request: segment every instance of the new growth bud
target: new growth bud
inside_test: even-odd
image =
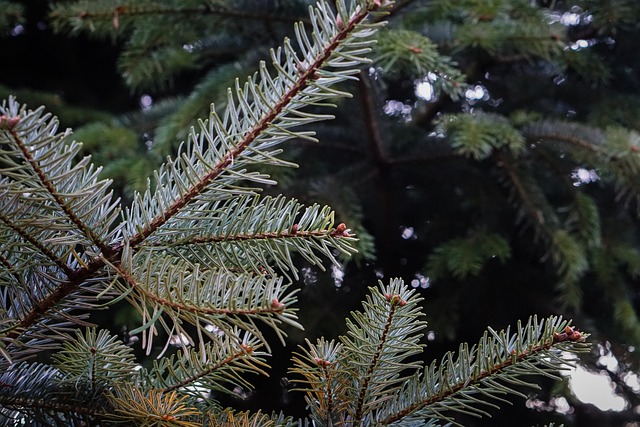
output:
[[[344,223],[340,223],[330,234],[335,237],[350,237],[350,229],[347,229],[346,225]]]
[[[286,305],[280,302],[279,302],[277,298],[274,298],[271,303],[271,307],[274,311],[279,312],[285,311],[284,310]]]
[[[10,117],[3,115],[1,116],[0,117],[0,129],[12,130],[19,122],[21,117],[17,116]]]
[[[317,357],[315,357],[314,360],[319,366],[327,367],[328,366],[332,363],[328,361]]]

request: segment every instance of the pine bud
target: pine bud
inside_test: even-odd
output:
[[[317,357],[315,357],[314,360],[318,365],[323,366],[325,367],[330,365],[332,363],[328,361]]]
[[[19,116],[10,117],[3,115],[1,116],[0,117],[0,129],[4,129],[11,130],[18,124],[20,120]]]
[[[350,231],[346,226],[344,223],[340,223],[331,234],[332,236],[339,237],[350,237]]]
[[[279,302],[277,298],[274,298],[271,303],[271,308],[276,311],[279,312],[284,311],[286,305],[280,302]]]

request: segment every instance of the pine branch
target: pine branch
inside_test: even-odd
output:
[[[8,292],[2,300],[4,313],[16,321],[16,327],[7,332],[6,339],[13,340],[23,335],[24,340],[34,339],[30,352],[47,342],[64,336],[64,329],[73,319],[65,313],[74,308],[87,308],[93,306],[101,280],[108,280],[109,274],[98,271],[104,266],[95,261],[99,253],[110,253],[110,243],[120,238],[119,228],[114,223],[119,214],[118,201],[112,201],[112,193],[108,191],[109,182],[96,179],[100,170],[89,165],[89,158],[84,158],[75,165],[72,160],[80,150],[78,142],[67,143],[68,133],[57,133],[58,122],[40,109],[28,112],[11,99],[0,106],[0,141],[3,147],[0,156],[3,167],[0,182],[0,206],[3,213],[0,218],[0,232],[3,236],[3,264],[17,280],[8,282]],[[46,328],[47,332],[38,332],[37,324]],[[92,278],[92,283],[84,283],[87,278]],[[55,312],[48,312],[57,305]]]
[[[221,391],[232,394],[235,386],[251,389],[251,385],[245,377],[249,373],[267,375],[264,369],[268,368],[264,360],[266,353],[259,351],[260,341],[248,334],[244,335],[238,329],[225,333],[219,332],[214,340],[205,344],[198,350],[187,348],[180,354],[154,361],[154,365],[152,369],[141,372],[142,383],[147,387],[163,393],[171,392],[175,390],[193,396],[197,399],[209,399],[209,394],[212,390]]]
[[[425,326],[417,303],[421,300],[400,280],[392,280],[388,286],[380,285],[380,289],[372,288],[363,305],[365,311],[353,313],[353,321],[347,319],[348,334],[340,338],[341,344],[327,343],[322,340],[296,355],[294,373],[300,374],[305,378],[295,381],[303,385],[313,418],[322,425],[331,425],[335,422],[352,423],[356,425],[368,425],[371,416],[382,407],[399,390],[411,371],[420,367],[420,361],[410,361],[410,357],[421,352],[423,347],[419,342],[420,332]]]
[[[181,395],[176,391],[165,393],[154,390],[144,392],[133,385],[127,383],[126,387],[117,388],[115,393],[110,398],[115,411],[109,416],[116,422],[120,422],[143,426],[167,426],[198,427],[203,424],[198,422],[200,412],[189,400],[189,396]]]
[[[47,273],[47,293],[29,307],[23,308],[19,328],[9,334],[13,340],[57,307],[54,313],[68,322],[63,307],[81,304],[81,308],[88,305],[87,293],[99,293],[100,281],[109,280],[109,271],[119,273],[129,287],[125,294],[134,290],[155,304],[174,304],[170,292],[157,296],[144,287],[131,269],[141,259],[148,260],[146,253],[135,259],[135,250],[150,236],[174,221],[181,221],[196,209],[208,210],[214,202],[256,190],[236,187],[243,181],[271,182],[259,173],[249,173],[243,168],[254,163],[288,164],[275,157],[274,146],[294,137],[310,137],[308,132],[293,132],[293,127],[331,117],[324,115],[314,115],[300,111],[304,106],[325,104],[328,99],[348,94],[329,88],[333,84],[352,77],[358,71],[352,68],[367,61],[363,56],[372,42],[366,39],[375,31],[375,26],[363,23],[366,17],[380,8],[380,2],[363,2],[348,9],[341,3],[337,17],[328,5],[321,2],[311,15],[314,31],[310,39],[300,24],[296,28],[297,43],[302,49],[303,61],[294,52],[288,40],[285,47],[271,53],[277,76],[272,76],[262,62],[259,75],[252,76],[242,89],[238,81],[234,90],[229,90],[227,106],[222,118],[212,112],[209,122],[202,123],[202,134],[194,133],[186,149],[174,160],[168,162],[157,175],[157,188],[137,197],[131,209],[126,212],[125,239],[120,238],[120,227],[111,227],[118,211],[106,190],[108,183],[96,180],[97,171],[85,160],[74,166],[70,159],[80,150],[78,143],[66,144],[66,135],[54,136],[56,123],[41,121],[42,110],[26,112],[13,102],[2,107],[0,125],[4,137],[16,148],[2,153],[2,161],[11,167],[2,171],[8,175],[2,183],[2,191],[17,194],[20,202],[41,209],[40,198],[28,199],[35,190],[45,193],[53,209],[59,210],[66,220],[54,219],[63,228],[51,227],[51,217],[46,218],[46,228],[25,228],[22,234],[51,240],[60,251],[53,262],[68,274],[49,284],[48,278],[57,276]],[[162,311],[147,312],[144,303],[139,306],[147,321],[158,319]],[[65,184],[70,177],[78,188],[56,188],[57,180]],[[37,189],[22,185],[27,178],[31,183],[35,177],[43,188]],[[74,251],[79,241],[88,247],[81,255]],[[150,273],[154,266],[161,270],[168,264],[160,259],[158,265],[149,266]],[[25,157],[24,163],[16,163],[13,157]],[[278,318],[291,323],[288,313]],[[179,307],[195,309],[192,305],[180,303]],[[274,304],[272,298],[262,307]],[[168,330],[174,329],[160,319]],[[216,309],[204,309],[212,315]],[[244,314],[254,314],[249,308]],[[21,204],[12,209],[23,209]],[[275,311],[281,311],[278,302]]]
[[[69,388],[65,381],[68,377],[57,369],[48,365],[19,363],[11,366],[0,375],[0,420],[6,423],[12,423],[20,419],[25,419],[24,408],[29,408],[29,413],[34,419],[50,425],[58,425],[66,420],[69,424],[76,420],[87,420],[103,411],[95,396],[88,397],[84,390]]]
[[[496,150],[504,147],[509,149],[515,157],[524,151],[525,139],[503,116],[491,113],[476,113],[474,114],[454,114],[444,115],[436,121],[437,126],[447,137],[448,141],[457,154],[477,160],[483,160]]]
[[[371,293],[364,304],[364,311],[353,313],[353,322],[347,321],[348,335],[340,338],[341,343],[321,339],[315,344],[309,344],[293,357],[294,368],[290,371],[300,377],[294,379],[306,393],[312,420],[320,426],[328,426],[340,424],[364,426],[404,425],[433,425],[440,421],[457,424],[450,412],[479,416],[488,414],[482,407],[494,408],[509,395],[524,396],[519,387],[538,387],[535,383],[523,378],[535,374],[557,379],[557,372],[569,363],[561,356],[564,351],[580,352],[588,348],[584,342],[587,335],[576,330],[561,318],[552,317],[539,322],[535,316],[525,324],[518,323],[514,333],[509,329],[498,332],[490,328],[475,346],[462,344],[457,354],[450,352],[444,355],[440,364],[434,362],[425,369],[412,356],[422,353],[424,347],[419,341],[419,333],[425,325],[420,319],[421,314],[416,303],[420,298],[399,280],[394,280],[387,286],[380,285],[380,289],[370,288]]]
[[[70,4],[59,3],[54,6],[48,16],[58,32],[67,27],[74,33],[84,31],[106,33],[117,31],[124,31],[134,25],[139,17],[186,16],[213,16],[224,18],[293,23],[298,22],[310,22],[308,18],[280,14],[267,11],[256,12],[253,8],[240,8],[221,7],[217,2],[208,1],[187,2],[181,5],[154,1],[140,1],[128,4],[120,1],[104,0],[91,5],[88,9],[87,4],[80,2]]]
[[[461,238],[452,239],[437,247],[429,257],[426,267],[431,279],[435,280],[449,274],[459,280],[464,280],[470,276],[478,275],[486,263],[493,258],[498,258],[503,264],[511,255],[511,249],[509,243],[499,234],[491,233],[486,230],[472,230],[469,235]]]
[[[552,317],[540,323],[534,316],[525,326],[519,323],[516,332],[512,334],[509,330],[497,332],[492,329],[487,331],[477,345],[470,348],[465,344],[461,345],[457,355],[446,353],[440,365],[433,363],[422,374],[418,373],[406,383],[396,399],[390,402],[376,414],[376,425],[389,425],[399,421],[407,422],[427,418],[432,418],[459,425],[447,412],[454,412],[479,416],[489,414],[478,406],[484,405],[495,407],[495,402],[505,401],[503,396],[511,394],[527,397],[515,387],[539,387],[534,383],[522,379],[526,375],[536,374],[557,378],[554,373],[566,366],[567,362],[559,356],[561,351],[583,351],[587,348],[583,343],[587,335],[577,331],[560,318]]]
[[[249,195],[226,201],[214,202],[208,211],[193,211],[188,217],[194,226],[187,228],[183,222],[162,229],[147,240],[141,249],[164,253],[182,259],[195,259],[200,264],[210,269],[225,269],[263,274],[275,274],[272,264],[282,272],[291,271],[297,279],[297,269],[292,258],[292,252],[298,253],[311,263],[323,269],[321,260],[316,252],[337,263],[331,250],[338,250],[348,255],[354,252],[349,245],[353,239],[343,224],[334,227],[333,219],[334,214],[329,208],[316,205],[305,208],[295,200],[287,200],[281,196],[260,198]],[[210,212],[217,212],[214,217]]]
[[[367,60],[356,56],[367,52],[370,41],[360,41],[374,30],[361,23],[377,6],[371,4],[350,13],[344,8],[340,12],[342,24],[338,24],[330,9],[321,3],[321,7],[313,15],[316,45],[311,44],[301,26],[296,27],[298,44],[303,47],[304,60],[298,59],[287,40],[284,50],[273,51],[272,58],[278,74],[275,78],[270,75],[264,63],[260,65],[260,77],[254,75],[242,88],[237,80],[234,92],[229,90],[227,108],[222,118],[212,112],[209,122],[201,125],[201,134],[192,134],[190,144],[177,159],[166,164],[159,172],[158,188],[152,196],[150,190],[138,198],[128,213],[128,245],[134,248],[199,197],[211,197],[210,191],[238,193],[249,191],[233,189],[237,182],[246,180],[270,183],[264,176],[247,174],[240,168],[247,164],[266,161],[282,164],[267,150],[293,137],[311,137],[307,132],[295,133],[289,130],[293,127],[331,117],[307,114],[298,110],[308,105],[316,105],[336,96],[347,96],[346,93],[330,89],[330,85],[349,78],[355,72],[351,67]],[[349,67],[345,70],[328,71],[324,67],[338,68]],[[207,153],[202,152],[205,145],[211,146]]]
[[[300,425],[298,422],[282,415],[278,415],[274,414],[269,416],[260,412],[252,414],[248,412],[235,412],[230,410],[226,410],[216,416],[209,416],[206,420],[206,425],[214,427],[295,427]]]
[[[585,250],[568,231],[562,228],[561,223],[558,217],[547,198],[524,164],[513,160],[506,153],[502,153],[497,156],[499,164],[508,178],[504,183],[512,189],[511,197],[518,211],[517,222],[525,222],[533,226],[537,238],[541,238],[545,247],[545,257],[550,256],[554,266],[558,269],[560,280],[558,287],[561,292],[561,304],[578,309],[581,305],[582,293],[578,281],[589,268]]]

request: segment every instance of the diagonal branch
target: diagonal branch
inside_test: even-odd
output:
[[[390,309],[383,329],[378,341],[378,345],[365,374],[361,385],[360,386],[360,391],[357,399],[355,415],[354,416],[356,423],[361,423],[363,418],[365,401],[366,396],[369,386],[369,384],[381,358],[384,346],[387,345],[387,339],[396,311],[397,307],[401,302],[400,298],[397,294],[390,298]]]
[[[176,215],[179,211],[187,206],[199,195],[239,157],[243,153],[249,149],[252,144],[264,131],[268,129],[277,118],[285,113],[290,103],[311,83],[317,79],[317,74],[321,68],[341,44],[368,15],[369,10],[364,9],[359,13],[355,14],[332,39],[320,54],[308,66],[305,70],[301,70],[297,79],[288,91],[283,94],[279,100],[275,103],[267,114],[263,115],[235,146],[230,149],[218,163],[213,166],[209,172],[193,185],[179,198],[170,205],[162,214],[151,220],[149,224],[129,239],[128,245],[134,249],[139,245],[150,235]],[[121,250],[123,243],[116,250]],[[375,10],[373,4],[370,10]]]
[[[190,15],[194,16],[213,15],[228,18],[291,23],[296,22],[310,22],[309,18],[305,17],[291,16],[262,12],[258,13],[247,9],[243,10],[211,6],[189,7],[172,7],[167,5],[157,4],[152,6],[146,5],[138,5],[133,3],[129,4],[122,4],[110,9],[95,11],[85,9],[66,12],[55,10],[50,13],[50,18],[67,21],[71,19],[78,18],[83,21],[88,20],[95,19],[114,22],[114,26],[117,30],[119,18],[126,17],[134,18],[140,16],[161,16]]]
[[[65,201],[54,184],[42,168],[39,161],[35,159],[27,145],[18,133],[14,127],[8,131],[20,149],[22,155],[38,178],[42,185],[52,197],[57,205],[62,210],[69,220],[103,252],[108,251],[108,246],[104,243],[100,237],[95,234],[91,228],[81,221]]]
[[[433,366],[429,369],[442,375],[439,382],[435,386],[439,390],[434,394],[428,395],[379,421],[380,426],[390,425],[421,410],[426,410],[438,418],[444,418],[452,422],[453,419],[442,414],[447,409],[465,408],[474,410],[473,414],[485,413],[478,408],[469,408],[465,401],[470,401],[492,405],[485,400],[471,396],[476,392],[481,394],[486,400],[491,398],[501,400],[490,389],[499,390],[501,394],[508,393],[519,393],[514,390],[501,384],[501,380],[510,384],[532,385],[525,382],[518,381],[515,376],[522,375],[522,371],[514,370],[519,365],[526,364],[526,373],[536,372],[540,374],[549,376],[548,368],[565,363],[549,352],[553,349],[567,344],[574,345],[579,345],[585,341],[587,335],[567,325],[562,332],[553,332],[551,337],[542,339],[539,343],[520,348],[515,348],[505,355],[502,360],[495,364],[487,365],[481,362],[483,346],[479,345],[471,350],[464,348],[465,357],[459,358],[472,363],[468,365],[457,366],[461,361],[454,362],[452,353],[448,353],[445,357],[446,361],[439,367]],[[458,380],[451,384],[446,376],[450,372],[454,372]],[[447,401],[456,402],[452,407],[448,408]],[[499,339],[503,337],[494,333],[495,337]],[[545,356],[549,358],[549,362],[544,361]],[[546,365],[546,369],[536,365]]]

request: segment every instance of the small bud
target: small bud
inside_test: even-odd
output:
[[[290,234],[294,235],[297,234],[299,227],[300,226],[296,223],[297,224],[293,224],[291,228]]]
[[[251,353],[253,352],[253,348],[252,347],[247,345],[243,343],[242,342],[241,346],[243,350],[247,353]]]
[[[422,49],[413,46],[409,46],[408,49],[411,52],[415,54],[419,54],[423,52]]]
[[[3,115],[1,116],[0,117],[0,129],[5,129],[10,130],[14,128],[19,122],[20,121],[20,117],[18,116],[10,117]]]
[[[318,365],[323,366],[325,367],[330,365],[332,363],[328,361],[317,357],[315,357],[314,360]]]
[[[343,30],[344,28],[344,23],[341,17],[338,14],[336,21],[337,26],[339,30]]]
[[[385,294],[385,299],[391,303],[391,305],[405,306],[407,304],[406,300],[402,299],[399,294],[388,295],[390,294]]]
[[[350,231],[346,226],[344,223],[340,223],[331,234],[332,236],[339,237],[350,237]]]
[[[271,303],[271,308],[277,311],[283,311],[286,305],[280,302],[279,302],[277,298],[274,298]]]
[[[127,13],[130,9],[126,6],[120,5],[115,7],[114,11],[113,24],[115,30],[119,29],[119,15],[123,13]]]

